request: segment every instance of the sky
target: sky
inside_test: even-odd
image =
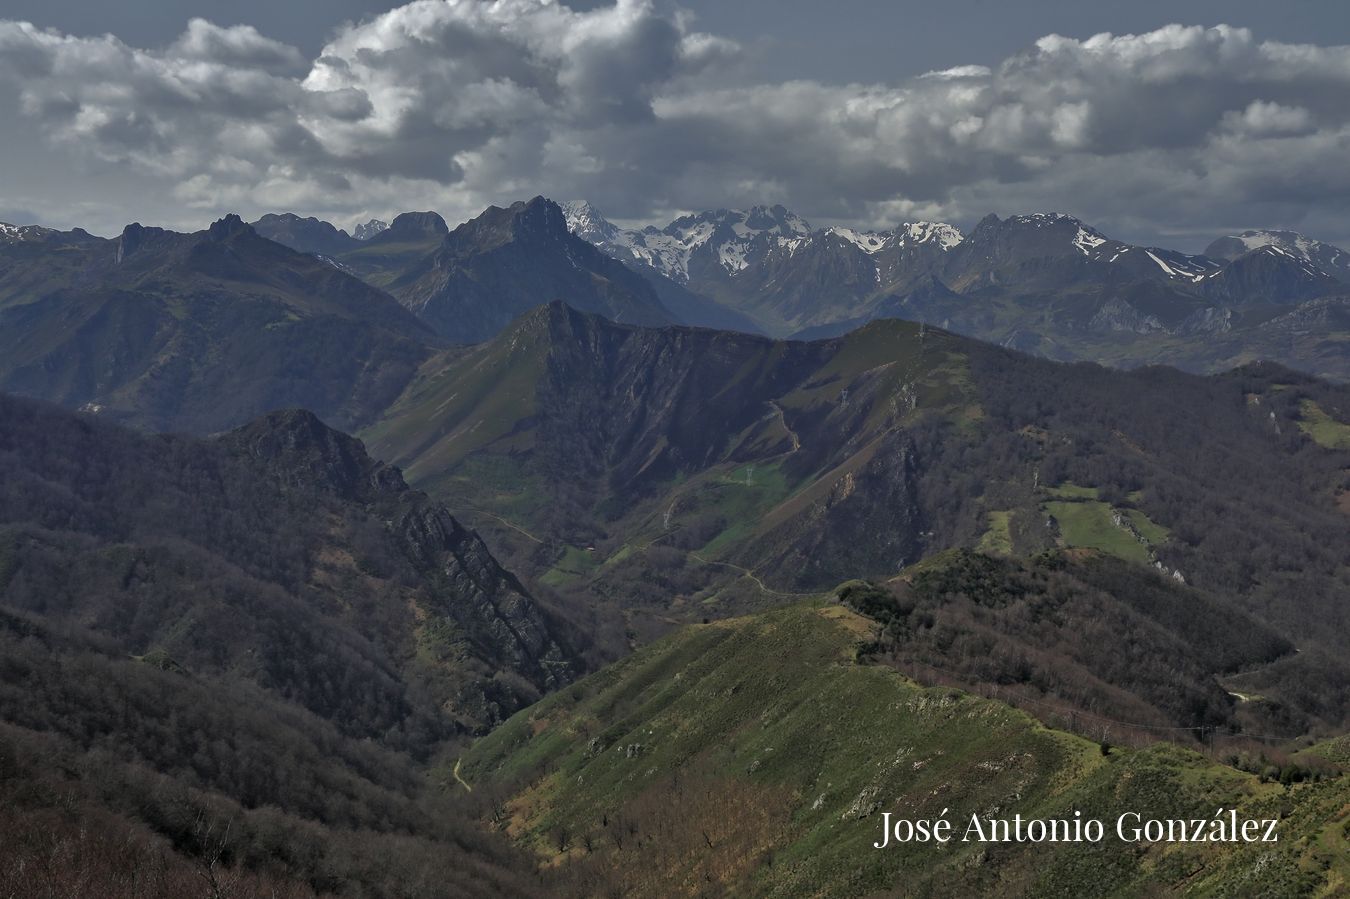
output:
[[[251,219],[271,210],[317,215],[343,227],[410,209],[434,209],[456,224],[495,204],[542,194],[560,200],[587,199],[619,223],[664,223],[683,211],[781,202],[814,223],[884,228],[926,218],[967,226],[987,213],[1068,212],[1121,239],[1197,251],[1218,235],[1253,226],[1287,228],[1350,245],[1350,5],[1337,0],[1133,2],[949,0],[942,2],[627,0],[419,0],[405,5],[364,0],[125,0],[119,5],[69,0],[5,0],[0,13],[0,184],[0,220],[116,234],[129,220],[192,231],[231,211]]]

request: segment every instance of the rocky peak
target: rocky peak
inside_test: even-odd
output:
[[[563,210],[569,230],[579,237],[592,243],[602,243],[613,240],[619,234],[619,229],[605,218],[594,206],[585,201],[573,201],[564,205]]]
[[[424,238],[428,236],[445,235],[451,232],[444,219],[436,212],[410,212],[399,214],[382,234],[390,238]]]
[[[36,225],[17,226],[9,223],[0,222],[0,243],[15,243],[42,239],[55,232],[51,229]],[[82,233],[79,228],[76,232]]]
[[[745,227],[756,232],[772,232],[785,237],[800,237],[810,235],[812,228],[804,219],[780,205],[771,206],[754,206],[745,214],[743,219]]]
[[[351,235],[358,241],[366,241],[383,232],[389,229],[390,224],[376,218],[371,220],[363,224],[356,225]]]
[[[949,224],[938,222],[922,221],[902,224],[895,232],[896,236],[906,243],[932,245],[945,250],[951,249],[964,241],[965,237],[959,229]]]
[[[1209,245],[1205,251],[1205,255],[1215,259],[1234,261],[1248,253],[1269,248],[1275,248],[1307,262],[1320,271],[1350,284],[1350,253],[1340,248],[1308,237],[1300,233],[1287,230],[1248,230],[1237,234],[1219,238]]]
[[[491,206],[478,216],[454,229],[447,244],[448,251],[457,256],[481,252],[515,241],[534,246],[576,238],[570,234],[566,218],[561,208],[555,203],[542,197],[537,197],[527,202],[519,201],[506,208]]]
[[[301,217],[293,213],[269,213],[252,223],[254,230],[263,237],[289,247],[299,252],[330,255],[339,253],[356,245],[354,238],[330,223],[313,217]]]
[[[301,409],[289,409],[270,413],[222,437],[227,446],[237,453],[259,461],[287,488],[325,492],[350,500],[365,500],[377,493],[400,493],[408,489],[398,469],[371,459],[360,440],[328,427],[311,412]]]
[[[136,222],[127,225],[118,239],[117,253],[116,260],[119,264],[128,257],[134,254],[140,245],[146,230],[140,223]]]
[[[253,228],[242,220],[240,216],[232,213],[213,223],[207,230],[208,239],[216,241],[224,241],[237,236],[257,234]]]
[[[992,214],[982,219],[960,245],[968,254],[994,262],[1054,258],[1098,258],[1106,251],[1121,245],[1075,217],[1060,213],[1036,213],[1011,216],[1002,220]]]
[[[147,227],[137,223],[131,223],[125,227],[122,233],[117,240],[117,249],[116,262],[120,264],[128,258],[134,255],[144,246],[156,241],[170,233],[158,227]]]
[[[569,233],[568,223],[562,208],[556,203],[541,196],[537,196],[527,202],[517,202],[510,207],[512,230],[515,236],[529,239],[534,238],[556,239]]]

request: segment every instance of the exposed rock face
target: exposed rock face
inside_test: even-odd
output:
[[[416,570],[431,577],[420,601],[426,614],[446,617],[466,636],[474,654],[493,668],[510,671],[544,692],[568,682],[576,674],[571,659],[555,639],[540,609],[517,578],[502,568],[476,533],[464,527],[445,508],[407,486],[398,468],[371,459],[360,440],[326,427],[316,416],[301,409],[272,413],[223,437],[224,443],[235,452],[255,460],[288,491],[318,491],[367,506],[384,518],[387,529]],[[495,696],[484,703],[492,718],[514,709],[510,696]]]
[[[790,346],[751,384],[727,387],[746,358],[774,346],[769,339],[745,334],[678,328],[664,329],[624,328],[558,303],[524,317],[512,333],[536,333],[547,348],[545,376],[539,382],[540,431],[539,452],[546,469],[589,477],[606,476],[615,488],[641,490],[645,484],[707,465],[725,450],[726,435],[737,433],[764,417],[770,401],[825,357],[825,348],[803,344]]]
[[[358,439],[327,427],[312,413],[305,410],[293,409],[274,412],[226,435],[225,442],[237,451],[261,462],[273,476],[287,488],[328,492],[346,499],[365,501],[380,493],[395,494],[408,490],[398,469],[372,460]]]
[[[370,221],[356,226],[353,231],[353,237],[359,241],[363,241],[371,239],[389,228],[390,224],[378,219],[371,219]]]
[[[414,505],[393,526],[411,556],[425,566],[438,568],[445,579],[445,588],[434,593],[428,610],[449,616],[466,631],[486,656],[499,660],[502,666],[526,678],[540,690],[551,690],[571,680],[576,670],[552,635],[540,611],[518,580],[500,566],[476,533],[465,528],[442,507],[427,502]]]

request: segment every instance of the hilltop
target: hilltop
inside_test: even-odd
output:
[[[496,796],[491,822],[588,893],[610,889],[634,896],[664,896],[687,890],[744,896],[997,895],[1142,895],[1179,888],[1209,894],[1283,896],[1335,893],[1347,880],[1339,820],[1350,794],[1345,775],[1285,789],[1166,743],[1135,751],[1113,749],[1044,727],[1018,710],[947,688],[923,688],[888,668],[857,663],[857,648],[875,628],[869,620],[837,605],[815,603],[684,630],[522,712],[473,747],[461,769],[475,790]],[[1061,845],[960,843],[876,849],[882,812],[932,820],[948,813],[961,833],[971,817],[1100,817],[1112,823],[1123,810],[1144,809],[1150,817],[1210,818],[1218,807],[1238,809],[1241,817],[1279,818],[1278,845],[1144,844],[1116,841]]]

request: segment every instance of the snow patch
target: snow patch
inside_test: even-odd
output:
[[[832,233],[851,243],[867,253],[875,253],[884,247],[891,235],[868,231],[858,231],[850,228],[838,227],[828,228],[826,233]]]
[[[935,243],[945,250],[949,250],[960,244],[964,240],[964,236],[957,228],[945,223],[920,221],[902,226],[905,235],[914,243],[922,244]]]
[[[1085,256],[1090,256],[1092,251],[1106,242],[1106,238],[1094,231],[1080,225],[1072,242]]]
[[[1178,273],[1150,250],[1145,250],[1146,254],[1167,274],[1174,277],[1179,277]]]

